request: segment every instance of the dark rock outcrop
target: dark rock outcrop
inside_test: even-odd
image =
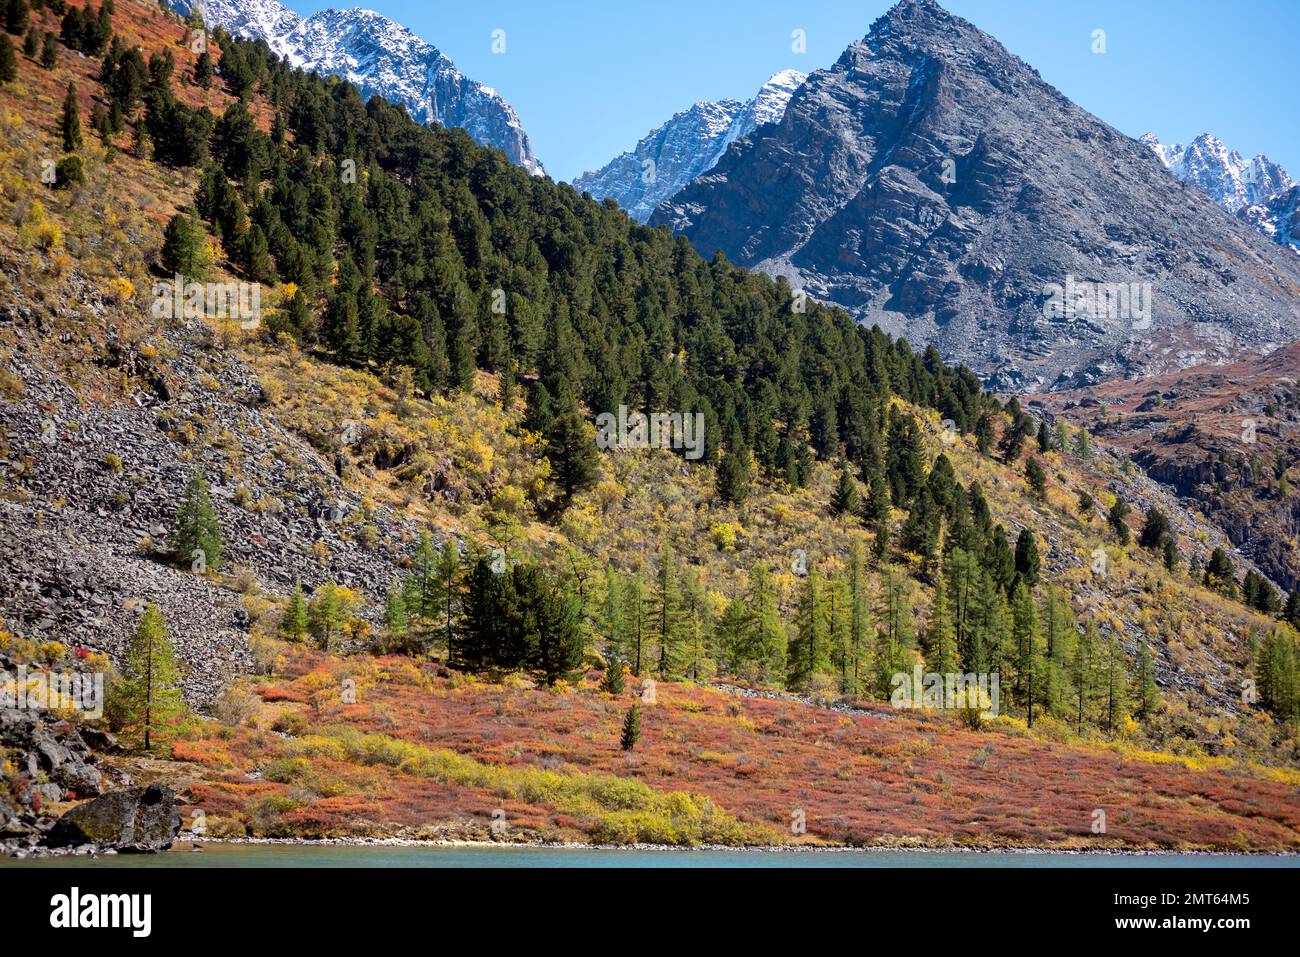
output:
[[[170,848],[180,828],[181,820],[174,792],[166,785],[155,784],[110,793],[87,802],[69,811],[60,818],[46,836],[44,843],[52,849],[90,844],[123,852],[141,853],[154,852]]]

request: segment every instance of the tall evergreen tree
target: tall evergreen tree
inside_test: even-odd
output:
[[[162,614],[155,605],[148,605],[131,640],[121,678],[116,687],[116,707],[131,735],[138,735],[143,751],[148,752],[171,736],[176,721],[184,712],[179,669]]]
[[[857,511],[859,497],[856,485],[848,472],[847,468],[842,468],[839,473],[837,484],[831,499],[831,509],[836,516],[852,515]]]
[[[0,84],[9,83],[17,78],[17,60],[13,45],[8,36],[0,33]]]
[[[296,582],[288,606],[281,620],[279,627],[279,634],[288,640],[296,642],[304,642],[309,632],[306,600],[300,582]]]
[[[201,570],[218,571],[222,565],[224,544],[216,512],[211,502],[206,480],[201,469],[196,468],[183,493],[182,501],[175,516],[172,533],[173,555],[178,562],[195,567],[196,562]]]
[[[622,727],[620,744],[623,751],[632,751],[635,747],[639,740],[641,731],[639,705],[635,699],[626,714]]]
[[[69,82],[63,103],[60,125],[63,151],[67,153],[76,152],[82,145],[82,138],[76,87],[74,83]]]
[[[956,673],[958,666],[956,639],[951,604],[946,576],[940,575],[936,588],[925,642],[926,666],[928,671],[940,674]]]

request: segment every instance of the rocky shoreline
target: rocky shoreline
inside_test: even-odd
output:
[[[801,844],[740,846],[709,844],[691,846],[641,843],[624,845],[567,841],[488,841],[464,839],[427,840],[400,838],[208,838],[182,833],[177,838],[175,849],[184,853],[183,844],[326,847],[495,848],[553,849],[562,850],[679,852],[703,851],[716,852],[739,851],[758,853],[885,853],[902,851],[921,854],[940,854],[944,853],[1021,855],[1058,854],[1077,856],[1163,857],[1167,856],[1300,858],[1300,852],[1272,852],[1253,854],[1226,851],[1110,848],[1086,849],[1054,847],[1020,847],[953,845],[911,845],[907,844],[854,846]]]

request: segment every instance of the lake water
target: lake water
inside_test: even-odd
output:
[[[1149,855],[884,851],[632,850],[581,848],[447,846],[431,847],[313,845],[206,844],[196,853],[188,842],[159,855],[120,855],[96,858],[66,857],[27,861],[0,858],[0,867],[140,868],[247,867],[520,868],[639,867],[940,868],[1000,867],[1012,868],[1089,867],[1242,867],[1300,867],[1300,856],[1193,854]]]

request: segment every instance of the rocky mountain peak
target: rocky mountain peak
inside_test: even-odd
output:
[[[447,56],[407,28],[374,11],[362,8],[321,10],[306,19],[274,0],[170,0],[172,9],[184,15],[200,8],[209,26],[220,26],[231,34],[261,40],[296,67],[318,73],[343,77],[356,85],[364,97],[376,95],[405,106],[416,120],[463,128],[478,142],[501,149],[512,161],[539,175],[545,172],[515,111],[495,90],[463,76]]]
[[[1265,353],[1300,335],[1300,264],[1197,191],[1184,188],[1144,146],[1073,104],[992,37],[929,0],[905,0],[883,16],[829,68],[812,73],[791,100],[780,122],[727,150],[709,176],[699,177],[653,213],[650,223],[671,225],[706,256],[720,249],[734,262],[782,276],[814,297],[843,305],[862,320],[928,344],[1007,389],[1037,390]],[[1081,290],[1091,308],[1072,307]],[[1069,289],[1071,308],[1054,309]]]
[[[730,99],[700,102],[672,117],[666,124],[650,132],[631,150],[620,155],[595,172],[584,173],[573,182],[576,189],[591,193],[597,199],[613,198],[636,220],[644,223],[659,204],[673,196],[695,178],[713,168],[730,146],[766,124],[779,122],[789,102],[807,75],[789,68],[773,75],[749,101]]]

